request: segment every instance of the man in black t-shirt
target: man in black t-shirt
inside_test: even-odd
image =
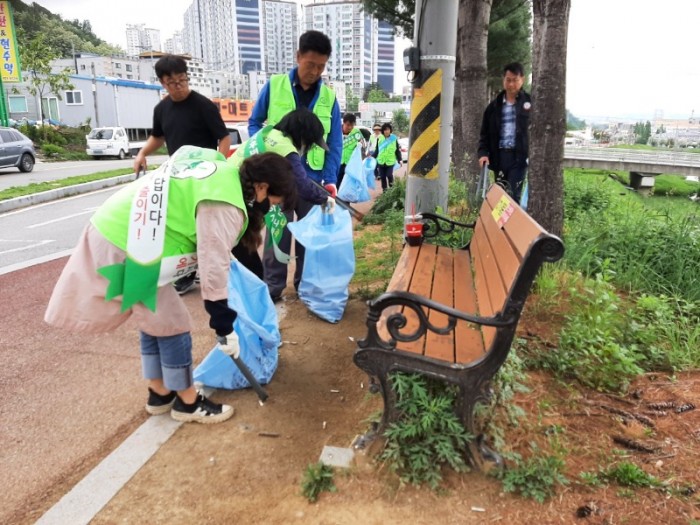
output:
[[[173,55],[165,55],[155,63],[155,72],[160,82],[169,95],[155,106],[153,118],[153,129],[146,143],[134,160],[134,169],[136,173],[147,168],[146,156],[160,148],[165,142],[170,156],[182,146],[188,145],[219,150],[225,157],[229,151],[231,140],[218,108],[211,100],[190,89],[186,62],[183,58]],[[175,282],[175,289],[182,295],[194,287],[196,273],[192,273]]]

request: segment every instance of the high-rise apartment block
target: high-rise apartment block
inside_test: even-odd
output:
[[[144,24],[127,24],[126,28],[127,48],[127,54],[131,56],[136,56],[143,52],[152,51],[162,51],[160,36],[160,30],[150,28],[146,28]]]
[[[364,11],[362,0],[317,0],[304,6],[293,0],[193,0],[183,17],[182,48],[178,51],[174,46],[175,37],[168,41],[168,52],[180,52],[201,60],[210,71],[222,71],[236,75],[248,75],[254,72],[270,74],[287,72],[295,65],[299,34],[311,29],[323,32],[330,38],[333,48],[324,76],[330,81],[341,82],[359,97],[367,85],[378,82],[386,92],[394,92],[394,51],[395,41],[393,26],[378,20]]]

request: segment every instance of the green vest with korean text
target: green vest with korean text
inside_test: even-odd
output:
[[[356,148],[357,144],[361,143],[364,138],[361,132],[357,128],[353,128],[348,134],[343,136],[343,148],[342,153],[341,164],[347,164]]]
[[[292,89],[292,85],[288,74],[277,74],[270,77],[270,104],[268,109],[267,124],[275,125],[288,113],[296,108],[296,102]],[[324,128],[323,140],[326,140],[331,128],[331,118],[332,110],[335,100],[335,92],[323,83],[320,87],[320,92],[312,110],[320,120]],[[307,161],[312,169],[317,170],[323,169],[325,158],[325,151],[315,143],[306,154]]]
[[[215,151],[198,148],[211,159],[185,159],[181,162],[174,161],[170,169],[168,192],[168,204],[165,218],[165,237],[161,258],[187,253],[196,252],[197,243],[196,226],[196,210],[199,203],[206,200],[224,202],[232,205],[242,210],[245,216],[244,226],[238,238],[244,233],[248,223],[247,213],[237,167],[225,162],[224,156]],[[122,250],[126,250],[130,222],[132,219],[132,205],[134,198],[149,182],[151,178],[159,176],[160,168],[126,186],[108,199],[91,218],[91,222],[107,240]]]
[[[239,146],[232,156],[228,160],[237,170],[244,160],[254,154],[269,152],[273,152],[285,157],[290,154],[297,152],[291,140],[280,131],[269,125],[258,131],[255,135]]]

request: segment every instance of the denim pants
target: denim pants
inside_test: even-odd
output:
[[[188,332],[172,336],[160,337],[152,336],[141,331],[140,336],[143,375],[145,379],[162,379],[166,388],[176,391],[184,391],[193,384],[192,373],[192,335]]]

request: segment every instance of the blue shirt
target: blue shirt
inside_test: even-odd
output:
[[[329,149],[325,156],[324,166],[322,170],[315,170],[311,168],[305,158],[303,159],[306,172],[309,177],[317,182],[325,184],[336,184],[342,153],[342,129],[340,109],[336,98],[331,113],[331,128],[326,139]],[[269,80],[262,89],[254,106],[248,125],[249,135],[252,136],[263,127],[267,118],[270,101]],[[293,93],[298,107],[303,104],[303,99],[301,105],[298,91],[303,90],[297,79],[297,66],[290,71],[289,75]],[[323,80],[319,80],[316,84],[313,98],[307,108],[312,110],[318,98]]]

